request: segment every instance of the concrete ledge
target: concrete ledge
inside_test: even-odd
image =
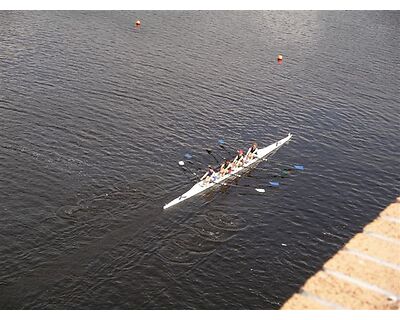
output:
[[[356,235],[346,246],[346,248],[357,250],[366,254],[370,255],[374,255],[382,260],[391,261],[396,264],[400,264],[400,260],[399,247],[393,243],[379,239],[381,238],[372,237],[366,233],[362,233]]]
[[[400,309],[400,196],[396,202],[388,206],[377,219],[365,227],[363,233],[355,235],[353,239],[333,257],[325,263],[322,270],[308,280],[300,290],[300,292],[294,295],[283,305],[281,309],[379,309],[383,310]]]
[[[382,234],[388,237],[395,239],[395,240],[400,241],[400,228],[399,230],[400,225],[397,223],[383,219],[384,218],[379,218],[372,223],[366,226],[367,227],[363,230],[365,231],[377,233]]]
[[[289,309],[296,310],[308,309],[321,310],[329,310],[330,308],[319,303],[318,302],[303,295],[297,294],[296,294],[292,296],[292,298],[283,306],[285,307],[281,309],[286,309],[291,310]]]

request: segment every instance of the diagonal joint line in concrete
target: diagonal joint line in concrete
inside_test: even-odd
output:
[[[363,233],[366,234],[368,236],[378,238],[382,240],[384,240],[400,246],[400,240],[398,240],[376,232],[366,231]]]
[[[379,265],[387,267],[395,270],[396,271],[400,271],[400,265],[398,264],[392,263],[384,260],[367,254],[355,249],[345,248],[344,247],[344,251],[348,253],[352,254],[362,259],[371,261]]]
[[[323,271],[325,272],[329,275],[331,275],[337,278],[348,282],[363,288],[370,290],[374,292],[382,295],[386,297],[390,300],[395,302],[400,301],[400,295],[397,295],[397,294],[390,291],[386,290],[362,280],[349,276],[340,272],[328,269],[324,266]]]
[[[323,305],[332,309],[344,310],[348,309],[340,305],[330,301],[328,301],[307,291],[306,291],[302,288],[299,293],[301,295],[317,302],[322,305]]]

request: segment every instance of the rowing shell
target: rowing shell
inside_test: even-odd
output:
[[[270,155],[277,151],[278,149],[292,138],[292,134],[289,132],[288,136],[264,148],[258,149],[257,154],[253,159],[245,163],[244,166],[235,168],[230,174],[227,174],[212,182],[206,183],[204,186],[203,180],[197,183],[188,191],[172,201],[164,205],[163,209],[166,209],[177,204],[202,193],[206,191],[225,184],[228,181],[240,177],[239,173],[243,171],[249,171],[245,169],[253,168]]]

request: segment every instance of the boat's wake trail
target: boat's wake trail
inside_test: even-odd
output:
[[[206,220],[210,225],[223,230],[230,231],[239,231],[244,230],[247,226],[247,222],[239,215],[231,215],[218,211],[211,213],[205,217]]]
[[[157,249],[154,257],[163,265],[159,265],[160,271],[163,270],[164,280],[166,284],[148,298],[141,306],[141,308],[148,308],[159,305],[159,300],[164,300],[168,295],[167,291],[174,287],[175,285],[179,286],[182,279],[187,277],[201,265],[217,252],[222,245],[233,238],[249,226],[243,217],[237,213],[227,213],[221,210],[211,212],[210,211],[202,215],[190,216],[180,221],[175,221],[180,227],[173,232],[166,235],[162,241],[158,243]],[[155,260],[153,264],[159,264]]]
[[[142,191],[132,186],[126,185],[122,187],[118,186],[113,186],[106,189],[103,189],[99,192],[83,195],[79,195],[79,197],[74,204],[62,206],[56,210],[56,215],[61,218],[73,220],[82,218],[88,215],[93,219],[97,216],[97,217],[105,215],[112,216],[114,212],[116,216],[121,212],[134,209],[145,204],[146,198]]]
[[[220,244],[225,242],[234,237],[239,231],[244,230],[247,226],[247,222],[237,214],[228,214],[221,211],[214,211],[214,212],[199,216],[195,220],[183,225],[183,229],[179,231],[172,237],[167,238],[162,244],[157,254],[161,258],[164,263],[171,264],[181,264],[188,265],[196,263],[200,259],[214,252]]]

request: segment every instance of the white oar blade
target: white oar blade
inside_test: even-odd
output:
[[[182,161],[180,161],[178,162],[180,166],[184,166],[184,162]]]
[[[254,189],[258,192],[263,193],[267,190],[260,188],[259,188]]]

